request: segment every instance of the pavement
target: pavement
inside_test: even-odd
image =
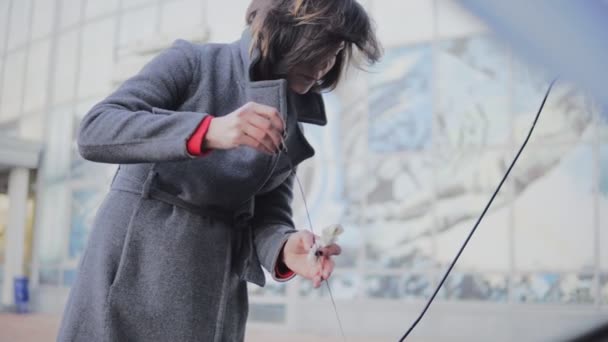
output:
[[[36,342],[55,341],[57,331],[59,326],[60,316],[39,314],[18,315],[12,314],[0,314],[0,342]],[[323,336],[308,334],[297,334],[271,331],[267,329],[263,330],[252,329],[248,329],[245,341],[260,342],[277,342],[281,341],[300,342],[309,342],[313,341],[324,342],[344,342],[340,336]],[[373,339],[350,336],[346,339],[350,342],[366,342],[371,341]]]

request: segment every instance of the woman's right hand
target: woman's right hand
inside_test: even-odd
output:
[[[249,102],[230,114],[212,119],[203,143],[203,148],[208,149],[230,149],[245,145],[249,146],[265,153],[274,154],[280,151],[283,141],[284,123],[278,110],[275,108],[253,102]]]

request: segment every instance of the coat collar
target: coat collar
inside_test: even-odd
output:
[[[288,89],[289,96],[294,99],[297,105],[298,121],[323,126],[327,124],[326,114],[323,100],[321,95],[312,91],[303,95],[297,94]],[[250,29],[246,28],[243,33],[239,42],[240,54],[244,69],[247,82],[249,86],[254,85],[259,82],[270,82],[268,81],[260,81],[256,82],[252,81],[253,69],[260,58],[260,51],[256,48],[251,51],[252,37]],[[287,81],[283,79],[277,81],[277,85]]]

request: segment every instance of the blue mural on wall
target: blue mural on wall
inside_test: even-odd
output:
[[[432,51],[430,43],[418,45],[388,49],[381,63],[373,69],[370,78],[369,129],[369,149],[374,152],[394,152],[404,150],[421,150],[430,147],[431,141],[433,104],[431,83],[432,75]]]
[[[509,78],[508,57],[498,43],[490,36],[483,35],[443,41],[439,43],[438,56],[437,88],[438,94],[438,107],[437,114],[434,140],[443,147],[464,148],[471,146],[505,145],[509,143],[511,124],[508,102],[508,84]]]

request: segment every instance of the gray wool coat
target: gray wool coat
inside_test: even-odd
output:
[[[273,275],[280,250],[294,228],[291,209],[293,178],[292,168],[315,153],[303,135],[301,122],[324,125],[326,120],[322,97],[315,93],[298,95],[289,90],[286,80],[251,81],[251,69],[260,56],[255,50],[250,54],[251,34],[246,30],[240,40],[231,44],[212,44],[198,45],[179,40],[152,60],[135,76],[125,82],[111,95],[93,107],[82,121],[78,138],[79,151],[84,158],[98,162],[120,164],[109,191],[96,216],[85,252],[65,310],[58,341],[171,341],[243,341],[248,310],[247,281],[263,286],[265,281],[262,265]],[[276,107],[287,125],[286,150],[276,155],[266,155],[248,147],[214,151],[204,157],[193,157],[187,152],[186,143],[204,117],[225,115],[250,101]]]

